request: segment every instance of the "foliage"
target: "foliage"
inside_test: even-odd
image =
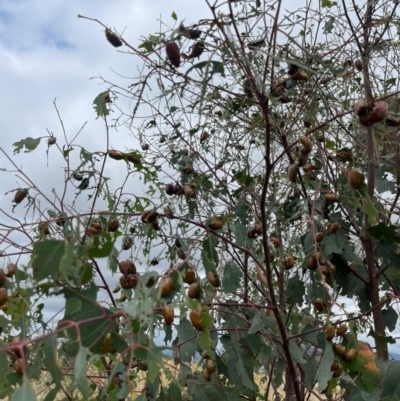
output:
[[[285,12],[281,1],[247,0],[224,3],[229,14],[219,13],[219,6],[210,6],[212,18],[180,25],[176,30],[149,34],[136,49],[108,28],[107,40],[146,65],[129,87],[111,85],[93,101],[95,116],[105,122],[107,150],[92,153],[78,144],[79,134],[62,145],[51,134],[46,152],[57,154],[65,163],[65,177],[54,197],[41,191],[10,156],[6,157],[30,188],[14,189],[15,214],[25,208],[23,223],[1,224],[2,257],[6,271],[0,274],[1,293],[0,398],[35,399],[34,380],[49,383],[44,400],[65,399],[121,400],[134,396],[141,400],[248,400],[279,398],[278,389],[284,384],[285,398],[300,400],[323,394],[332,399],[359,400],[399,400],[398,362],[389,360],[387,344],[394,344],[400,288],[400,266],[398,222],[399,145],[397,41],[390,41],[397,26],[396,8],[399,2],[371,1],[358,5],[328,1]],[[40,151],[40,139],[27,138],[15,143],[14,153]],[[114,150],[110,144],[116,130],[134,135],[126,149]],[[44,319],[43,308],[51,302],[63,303],[53,325]],[[105,176],[108,165],[117,170],[120,183]],[[263,384],[254,380],[260,370],[266,372]],[[204,49],[195,54],[196,43],[204,43]],[[25,238],[10,236],[10,232],[23,232]],[[110,284],[115,276],[120,280],[114,289]],[[76,206],[78,201],[87,206],[85,212]],[[382,100],[387,102],[389,113],[382,109]],[[177,22],[175,10],[170,17]]]

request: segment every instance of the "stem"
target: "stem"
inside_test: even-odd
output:
[[[379,304],[379,289],[378,276],[375,261],[374,249],[371,237],[367,231],[370,226],[367,214],[364,215],[365,227],[363,238],[363,246],[365,251],[369,278],[368,287],[373,313],[374,328],[375,332],[378,336],[385,336],[385,329],[383,319],[382,310]],[[363,33],[364,39],[364,53],[362,57],[365,99],[370,103],[372,100],[372,91],[369,68],[370,45],[369,40],[374,0],[368,0],[364,21]],[[374,196],[375,184],[375,166],[376,168],[375,155],[374,131],[372,126],[366,128],[367,138],[368,194],[372,201]],[[375,344],[378,358],[388,360],[388,349],[387,344],[383,344],[376,339]]]
[[[292,356],[289,349],[289,342],[286,330],[286,328],[279,310],[272,275],[272,267],[270,263],[270,254],[268,244],[267,232],[266,199],[267,190],[270,178],[272,167],[270,160],[269,150],[269,146],[267,146],[265,158],[266,170],[260,203],[261,218],[263,230],[263,238],[262,243],[265,259],[265,272],[267,280],[267,284],[270,295],[270,297],[278,327],[282,338],[282,346],[285,355],[287,366],[287,371],[286,382],[291,381],[294,387],[294,391],[297,401],[302,401],[303,399],[297,378],[297,374]],[[268,116],[268,104],[262,104],[264,115]],[[269,139],[267,136],[267,144],[269,143]]]

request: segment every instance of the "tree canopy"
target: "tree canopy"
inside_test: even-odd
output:
[[[108,22],[81,15],[78,21],[91,29],[102,25],[104,46],[112,46],[125,57],[133,57],[136,73],[131,79],[114,75],[97,78],[104,87],[93,100],[93,114],[105,124],[96,153],[87,150],[78,143],[85,128],[73,134],[66,131],[58,104],[54,102],[64,136],[49,135],[44,148],[42,138],[21,138],[14,143],[14,156],[2,152],[16,173],[20,188],[7,188],[11,208],[0,212],[8,218],[23,208],[25,217],[0,224],[1,259],[4,267],[0,272],[0,398],[18,400],[210,400],[269,399],[400,400],[400,362],[392,359],[388,346],[395,343],[400,294],[399,205],[400,185],[398,43],[398,0],[334,1],[324,0],[289,9],[283,0],[204,0],[210,9],[207,18],[180,21],[178,9],[160,21],[160,32],[145,32],[137,48]],[[59,188],[41,190],[23,166],[24,157],[45,152],[64,161]],[[45,304],[60,303],[59,313],[48,323],[42,312]],[[124,149],[113,148],[113,136],[125,134],[129,138]],[[107,176],[109,170],[118,171],[119,182]]]

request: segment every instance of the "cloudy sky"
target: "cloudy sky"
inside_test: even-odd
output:
[[[66,129],[67,137],[71,140],[85,123],[86,124],[77,142],[90,152],[106,150],[105,132],[102,119],[97,119],[92,106],[93,99],[108,87],[100,85],[99,75],[126,88],[131,82],[116,75],[131,77],[137,75],[139,60],[134,56],[120,53],[105,40],[103,28],[98,23],[76,18],[78,14],[97,19],[120,32],[124,31],[124,39],[136,48],[142,37],[157,32],[160,28],[160,17],[166,26],[172,28],[176,22],[171,18],[172,11],[176,13],[179,21],[184,19],[188,24],[210,17],[210,13],[204,1],[188,0],[120,0],[112,2],[108,0],[78,0],[60,1],[38,0],[1,0],[0,5],[0,78],[1,83],[0,110],[1,119],[0,132],[0,146],[12,159],[35,183],[41,190],[51,196],[52,189],[60,196],[64,185],[64,165],[56,148],[50,148],[48,160],[46,154],[47,146],[44,138],[35,152],[13,155],[13,143],[27,137],[47,137],[47,129],[57,137],[57,144],[62,147],[65,142],[57,115],[52,103],[55,98]],[[11,214],[11,204],[14,194],[3,195],[8,191],[20,187],[26,187],[7,158],[0,152],[0,208],[15,218],[23,220],[26,209],[19,207]],[[116,149],[139,148],[129,131],[121,129],[110,133],[111,146]],[[112,163],[106,165],[105,175],[117,181],[121,173]],[[76,208],[86,212],[89,205],[86,195],[80,195]],[[57,303],[52,303],[48,311],[49,317],[58,310]],[[75,192],[72,187],[71,194],[67,194],[67,200],[72,201]],[[0,215],[3,224],[12,221],[4,215]],[[27,240],[16,234],[15,239]],[[73,156],[72,160],[78,163],[77,157]]]

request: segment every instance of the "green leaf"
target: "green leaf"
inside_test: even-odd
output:
[[[329,381],[332,377],[331,366],[335,358],[332,348],[332,345],[326,340],[324,332],[318,335],[320,342],[319,340],[319,344],[324,344],[323,351],[323,355],[316,374],[316,379],[318,383],[318,387],[319,391],[323,391],[327,386]]]
[[[300,240],[305,254],[307,255],[308,254],[314,250],[314,246],[313,237],[311,233],[312,232],[308,232],[302,236]]]
[[[241,284],[242,272],[233,260],[225,264],[223,273],[222,284],[223,289],[225,293],[230,293],[234,292],[239,288]]]
[[[149,315],[151,316],[152,312],[152,304],[151,300],[142,300],[136,299],[133,301],[124,303],[123,308],[131,317],[136,318],[140,318],[141,323],[144,323],[150,319],[145,318]],[[135,290],[135,294],[136,296],[136,292]]]
[[[400,267],[400,256],[397,251],[398,247],[396,243],[392,241],[380,240],[376,247],[378,257],[383,258],[384,263],[394,267],[395,271],[395,275],[394,280],[398,276],[398,272]]]
[[[400,400],[400,382],[399,378],[400,366],[400,361],[393,361],[387,369],[383,382],[382,386],[381,401],[396,401]]]
[[[0,330],[1,328],[4,332],[6,328],[6,327],[12,323],[12,322],[8,320],[5,316],[1,315],[0,316]]]
[[[275,381],[275,385],[278,387],[280,387],[283,382],[285,367],[286,369],[286,363],[282,358],[278,358],[275,364],[273,373]]]
[[[299,278],[298,273],[294,276],[289,278],[288,281],[286,293],[287,297],[287,302],[290,303],[296,302],[299,306],[303,304],[303,300],[305,293],[305,286],[303,281]]]
[[[384,84],[385,89],[385,93],[386,92],[390,91],[391,88],[396,85],[396,80],[398,79],[394,78],[389,78],[391,79],[387,79]],[[388,22],[389,24],[389,21]]]
[[[180,365],[179,378],[179,382],[181,386],[185,386],[187,384],[188,378],[190,378],[192,371],[191,373],[191,369],[189,365],[184,363],[181,363]]]
[[[148,357],[146,361],[148,367],[147,378],[148,382],[155,383],[156,379],[158,376],[163,359],[166,355],[162,352],[171,348],[162,346],[156,346],[153,342],[148,349]]]
[[[173,11],[171,16],[176,22],[178,18],[176,13]]]
[[[82,265],[79,271],[80,281],[81,284],[84,285],[88,283],[92,280],[93,276],[93,266],[88,263],[86,263]]]
[[[325,145],[326,149],[331,150],[336,150],[336,142],[333,141],[328,139],[327,141],[326,139]]]
[[[127,342],[125,341],[124,337],[116,332],[112,331],[110,335],[112,346],[118,353],[122,353],[127,350],[128,346]]]
[[[362,386],[358,386],[356,385],[352,390],[350,395],[351,395],[350,401],[380,401],[381,397],[380,396],[380,391],[376,391],[375,393],[371,394],[367,392],[362,389]]]
[[[174,381],[170,383],[167,390],[167,400],[170,401],[181,401],[183,400],[182,395],[183,391],[182,389],[177,382]]]
[[[393,241],[397,243],[400,243],[400,237],[397,232],[398,227],[392,224],[388,225],[382,222],[376,225],[372,226],[368,228],[368,231],[372,236],[378,240],[382,240]]]
[[[330,8],[337,4],[337,3],[330,0],[322,0],[321,2],[321,6],[325,8]]]
[[[88,179],[90,178],[85,177],[78,186],[77,189],[82,190],[80,191],[85,190],[89,187],[90,180]]]
[[[36,149],[39,144],[41,140],[41,138],[33,139],[35,138],[28,137],[18,142],[13,143],[14,149],[14,154],[18,154],[21,150],[25,149],[23,153],[28,153]]]
[[[230,379],[236,386],[244,391],[248,390],[253,391],[254,389],[253,374],[252,376],[254,360],[247,350],[247,348],[242,347],[235,339],[233,335],[221,337],[221,341],[226,351],[224,358],[228,368]]]
[[[397,313],[393,308],[394,307],[390,306],[386,309],[383,309],[382,312],[384,324],[387,329],[391,332],[395,330],[398,318],[398,314]]]
[[[257,311],[254,316],[251,323],[251,326],[248,332],[250,334],[254,334],[258,332],[263,332],[264,330],[264,328],[261,320],[261,316],[259,311]]]
[[[62,153],[63,156],[66,160],[69,155],[69,153],[73,151],[75,149],[71,147],[67,148],[63,144]]]
[[[377,219],[379,214],[377,210],[375,209],[373,204],[371,201],[370,197],[368,195],[367,200],[364,206],[364,212],[367,214],[369,223],[372,225],[376,224]]]
[[[116,247],[114,246],[112,249],[111,253],[108,260],[108,268],[112,271],[110,272],[115,273],[117,272],[118,264],[118,257],[119,253]]]
[[[243,331],[241,337],[241,341],[243,345],[248,347],[249,352],[251,352],[253,357],[256,358],[259,354],[263,357],[267,357],[267,359],[270,355],[270,350],[268,350],[266,345],[263,339],[263,337],[257,334],[243,333]]]
[[[248,187],[252,185],[254,182],[254,178],[250,175],[249,175],[248,171],[244,169],[238,172],[234,175],[235,178],[246,186]]]
[[[0,388],[3,388],[4,383],[6,379],[6,374],[8,370],[8,361],[6,352],[1,352],[0,355]],[[5,345],[1,340],[0,345],[0,347],[4,349]],[[0,327],[4,327],[6,326],[2,326]]]
[[[79,328],[81,343],[84,347],[90,347],[91,351],[100,353],[103,352],[101,347],[103,340],[107,333],[115,330],[117,326],[115,320],[111,318],[112,312],[104,307],[99,305],[96,301],[98,289],[94,283],[90,283],[90,287],[82,289],[65,287],[64,292],[66,300],[65,311],[65,315],[59,325],[63,326],[63,320],[80,322]],[[75,327],[67,330],[68,335],[71,341],[77,341],[77,335]],[[86,323],[85,320],[91,320]]]
[[[222,306],[222,310],[226,310],[228,312],[227,313],[224,317],[225,322],[222,327],[235,327],[235,326],[239,327],[243,327],[244,325],[243,319],[241,319],[238,315],[238,308],[235,306],[228,306],[232,301],[226,300],[227,306],[223,307]]]
[[[58,365],[56,360],[57,348],[57,339],[56,334],[48,337],[44,338],[43,343],[44,357],[43,361],[44,365],[51,374],[53,380],[57,387],[61,386],[61,382],[63,378],[63,373],[60,369]]]
[[[185,341],[195,337],[195,331],[190,322],[185,318],[180,321],[180,323],[176,327],[178,334],[179,343],[184,343],[180,348],[180,355],[183,362],[190,362],[192,358],[195,354],[197,349],[197,345],[195,341]]]
[[[53,401],[56,397],[59,392],[60,389],[58,388],[53,388],[53,389],[49,391],[49,392],[43,400],[44,401]]]
[[[368,334],[367,336],[370,336],[374,338],[377,345],[394,344],[396,344],[396,340],[391,336],[383,336],[378,334],[371,329]]]
[[[203,246],[202,257],[204,267],[206,271],[206,272],[211,271],[215,271],[217,266],[218,266],[218,255],[216,250],[215,247],[217,245],[218,241],[217,237],[213,235],[208,235],[203,242]]]
[[[201,324],[202,322],[202,327],[207,328],[211,326],[212,322],[212,318],[210,314],[209,308],[207,306],[203,306],[200,314]]]
[[[261,320],[263,324],[265,331],[270,331],[274,332],[277,331],[277,322],[275,317],[270,316],[263,314],[261,316]]]
[[[348,238],[345,234],[344,230],[340,229],[335,234],[325,235],[321,243],[322,248],[323,246],[324,253],[328,255],[332,255],[334,253],[338,254],[342,254],[345,248],[345,244],[348,242]]]
[[[250,209],[249,205],[245,203],[240,203],[237,207],[235,211],[235,216],[237,216],[239,218],[240,222],[242,225],[246,225],[247,223],[247,219],[248,213]]]
[[[108,376],[109,378],[108,384],[115,388],[113,388],[106,399],[112,401],[126,400],[130,392],[127,384],[127,381],[123,380],[121,382],[117,387],[112,384],[114,378],[117,377],[122,378],[127,366],[120,362],[113,362],[113,369],[110,375]],[[97,399],[104,399],[104,392],[102,396],[97,397]],[[141,394],[145,396],[145,393]],[[94,387],[93,384],[90,386]],[[136,398],[140,399],[141,397]],[[106,390],[105,388],[102,389]]]
[[[81,346],[77,354],[75,359],[74,374],[77,385],[84,399],[88,399],[92,392],[87,380],[86,376],[87,370],[87,363],[88,349]]]
[[[358,300],[358,305],[360,309],[361,312],[364,312],[370,309],[371,308],[371,304],[369,292],[368,292],[367,288],[363,287],[364,288],[360,288],[356,293],[359,299]]]
[[[96,258],[109,257],[112,253],[114,247],[114,243],[111,238],[111,236],[107,233],[103,233],[103,237],[106,241],[101,243],[99,237],[94,237],[94,240],[93,245],[88,251],[88,256],[92,258]]]
[[[333,254],[330,260],[336,267],[336,271],[334,274],[335,281],[340,289],[340,294],[350,297],[354,296],[360,289],[363,290],[365,289],[364,283],[351,273],[351,269],[349,265],[348,261],[353,261],[357,262],[359,267],[356,267],[355,270],[362,278],[367,278],[367,274],[363,264],[362,260],[358,260],[356,255],[352,252],[346,251],[341,254],[342,255]]]
[[[132,316],[138,317],[141,325],[148,325],[151,323],[153,310],[153,303],[151,299],[144,298],[144,295],[139,295],[140,293],[142,294],[147,291],[140,292],[138,287],[136,287],[135,294],[135,300],[131,302],[127,303],[125,301],[124,308],[125,311]],[[143,286],[141,289],[143,290]]]
[[[305,202],[300,199],[299,198],[294,196],[291,196],[287,199],[287,203],[284,204],[282,208],[284,220],[288,220],[295,216],[303,211],[305,206]]]
[[[210,61],[204,61],[196,64],[191,67],[187,70],[185,75],[188,75],[191,70],[196,69],[202,70],[206,67],[206,71],[211,65],[210,77],[216,73],[221,74],[222,77],[225,77],[224,68],[223,63],[218,61],[208,60]]]
[[[332,32],[335,20],[334,17],[330,17],[326,22],[324,27],[325,33],[330,33]]]
[[[224,387],[216,384],[204,384],[204,383],[200,386],[193,383],[189,388],[189,392],[192,396],[194,401],[239,401],[239,393],[232,388]]]
[[[249,354],[246,347],[245,349],[239,345],[235,339],[234,335],[225,335],[220,338],[221,342],[225,351],[222,356],[222,360],[226,368],[226,375],[231,383],[234,383],[237,388],[241,391],[246,392],[254,388],[252,379],[253,375],[253,371],[254,359]],[[217,366],[221,366],[219,362]]]
[[[160,41],[160,36],[158,35],[149,35],[149,39],[142,42],[138,47],[145,50],[146,53],[152,52],[154,49],[154,45],[157,45]],[[156,124],[155,120],[151,120],[151,122],[145,125],[148,129],[150,123],[153,125],[151,126],[156,126]]]
[[[314,382],[314,359],[312,358],[308,358],[304,366],[303,367],[305,374],[305,384],[309,386],[310,387],[312,387]]]
[[[143,49],[144,49],[146,53],[151,53],[149,52],[153,51],[153,47],[154,47],[152,42],[147,40],[143,42],[137,47]]]
[[[290,341],[289,342],[289,350],[293,358],[296,362],[300,364],[304,364],[306,361],[303,357],[303,353],[299,347],[295,342],[294,340]]]
[[[85,163],[82,164],[86,164],[87,162],[91,162],[92,166],[94,165],[93,162],[93,154],[87,151],[83,148],[81,148],[80,155],[80,157]]]
[[[46,240],[34,243],[33,248],[34,256],[32,261],[33,275],[36,280],[39,281],[46,279],[50,279],[51,280],[59,277],[59,272],[60,264],[66,252],[66,241],[61,241],[53,239],[49,240]]]
[[[177,238],[179,241],[181,250],[185,253],[187,252],[189,248],[188,249],[188,245],[187,245],[185,240],[183,240],[183,238],[178,235],[177,234]]]
[[[71,271],[71,268],[73,264],[75,258],[74,257],[75,241],[72,240],[65,243],[64,248],[63,254],[60,260],[59,268],[59,272],[62,278],[67,279]]]
[[[102,117],[104,117],[110,114],[110,112],[108,106],[107,107],[108,103],[106,100],[108,96],[109,98],[109,91],[105,91],[101,93],[94,99],[93,103],[95,111],[97,115],[97,118]]]
[[[17,389],[14,393],[12,399],[12,401],[35,401],[37,400],[36,395],[33,388],[30,383],[29,379],[25,376],[23,378],[22,386]]]
[[[236,363],[235,366],[238,373],[240,377],[242,384],[248,389],[252,391],[254,390],[254,385],[248,373],[249,373],[243,362],[242,358],[239,358]]]
[[[208,329],[204,329],[201,333],[200,337],[198,338],[197,343],[202,350],[210,350],[214,348],[215,348],[215,344],[213,340],[211,338],[210,332]]]

